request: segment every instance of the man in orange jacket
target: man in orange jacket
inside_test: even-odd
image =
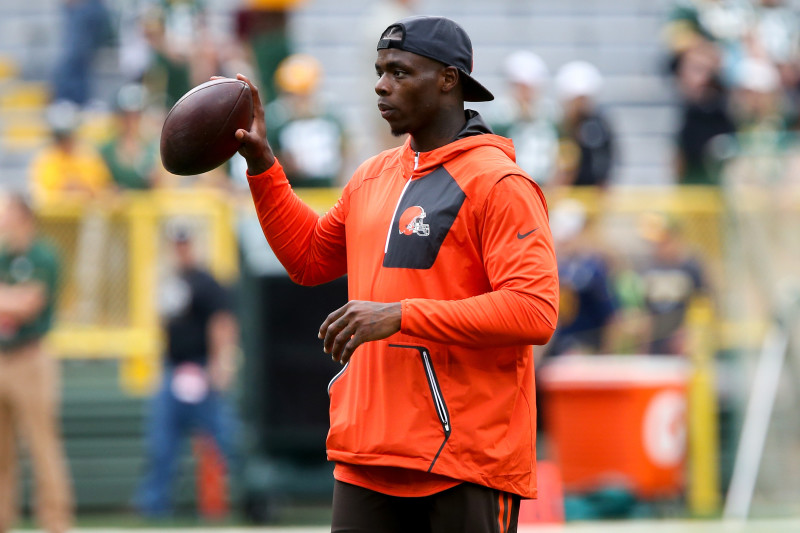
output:
[[[294,194],[266,139],[266,126],[255,86],[256,116],[250,131],[237,131],[259,220],[270,245],[294,281],[312,286],[348,274],[349,302],[329,315],[318,332],[326,352],[345,367],[329,384],[331,425],[327,441],[328,459],[335,462],[332,532],[515,532],[520,498],[536,498],[534,377],[532,345],[547,343],[557,323],[558,278],[545,201],[538,185],[515,164],[512,142],[491,133],[477,112],[464,109],[464,101],[490,101],[494,96],[472,77],[472,45],[465,31],[448,18],[422,16],[404,19],[386,28],[379,41],[376,61],[378,109],[395,135],[410,134],[404,145],[368,159],[356,171],[335,206],[321,218]]]

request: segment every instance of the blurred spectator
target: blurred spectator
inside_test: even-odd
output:
[[[62,38],[59,55],[53,76],[53,97],[54,101],[67,100],[82,106],[87,104],[92,96],[90,84],[95,77],[91,68],[97,51],[101,46],[110,42],[112,34],[109,14],[103,0],[62,0]]]
[[[800,21],[795,10],[788,6],[784,0],[756,0],[755,19],[751,33],[750,55],[760,57],[773,63],[778,69],[783,86],[792,87],[797,84],[800,74]]]
[[[32,460],[36,491],[36,511],[39,524],[45,531],[52,533],[66,533],[72,524],[72,497],[68,470],[65,461],[59,426],[60,380],[58,362],[45,351],[42,340],[51,328],[55,313],[60,265],[54,250],[38,237],[35,216],[29,204],[19,196],[10,195],[1,199],[0,212],[0,429],[0,531],[9,531],[16,517],[17,433],[24,437]]]
[[[655,354],[684,354],[686,349],[686,334],[685,319],[687,310],[693,298],[705,294],[708,290],[701,260],[691,253],[683,237],[680,223],[675,219],[662,214],[651,213],[642,217],[640,230],[644,239],[650,243],[651,251],[641,271],[644,293],[644,301],[649,317],[649,352]]]
[[[328,187],[337,185],[342,174],[345,157],[345,133],[342,123],[326,109],[318,96],[318,89],[322,74],[322,67],[316,59],[309,55],[295,54],[282,61],[274,76],[281,95],[266,107],[269,143],[280,160],[290,182],[296,187]]]
[[[719,184],[723,157],[730,155],[730,146],[723,135],[736,132],[745,133],[739,139],[748,143],[759,142],[762,149],[772,143],[774,148],[782,139],[782,133],[796,123],[800,101],[798,86],[800,78],[800,31],[796,13],[781,0],[681,0],[674,2],[665,33],[683,105],[681,124],[677,140],[676,175],[679,182],[686,184]]]
[[[568,199],[560,201],[550,211],[550,221],[558,262],[560,296],[558,324],[547,353],[552,356],[570,353],[583,353],[594,354],[607,353],[610,346],[611,327],[616,311],[609,264],[606,259],[593,245],[595,241],[590,234],[586,210],[580,202]]]
[[[508,88],[508,94],[493,105],[487,117],[495,133],[510,138],[514,143],[517,164],[541,185],[546,185],[551,181],[558,153],[558,135],[553,118],[554,110],[552,103],[545,100],[543,96],[549,77],[549,72],[545,62],[536,54],[526,50],[518,50],[507,57],[504,66],[504,72]]]
[[[144,0],[131,0],[118,6],[117,28],[118,44],[118,61],[119,71],[125,82],[142,82],[144,75],[148,68],[151,60],[151,50],[145,35],[145,21],[150,12],[151,8]]]
[[[754,12],[751,0],[673,0],[669,14],[669,18],[664,31],[666,42],[671,54],[670,69],[676,72],[684,54],[699,47],[711,45],[717,49],[720,54],[720,74],[722,83],[728,86],[733,78],[733,72],[744,53],[744,41],[749,32],[753,22]]]
[[[64,200],[81,201],[84,207],[83,215],[79,222],[77,247],[74,273],[76,292],[78,296],[78,307],[71,318],[78,323],[91,323],[97,319],[101,282],[106,273],[104,266],[105,255],[101,253],[107,243],[109,228],[106,207],[100,200],[108,200],[113,191],[110,171],[97,150],[79,138],[80,110],[70,102],[62,101],[50,106],[47,111],[47,117],[53,133],[53,142],[34,157],[31,168],[31,186],[36,202],[41,205],[57,203]]]
[[[753,34],[753,43],[750,48],[753,56],[770,61],[777,69],[780,77],[782,98],[787,116],[787,125],[796,130],[800,124],[800,23],[796,10],[788,6],[784,0],[760,0],[756,8],[756,18]]]
[[[170,237],[177,268],[174,275],[167,279],[160,292],[160,310],[163,318],[167,344],[164,358],[163,381],[152,402],[147,429],[146,471],[137,495],[136,505],[145,517],[156,518],[167,516],[172,510],[172,491],[181,444],[192,432],[199,431],[213,438],[218,448],[228,460],[229,467],[234,454],[236,422],[224,394],[231,387],[235,374],[235,358],[238,348],[238,329],[228,293],[212,275],[198,265],[191,234],[186,228],[174,227]]]
[[[781,90],[778,69],[764,59],[747,58],[741,65],[738,86],[734,92],[732,100],[737,132],[735,139],[729,139],[730,143],[721,143],[726,183],[732,186],[748,184],[775,187],[783,201],[791,201],[795,194],[796,184],[796,160],[788,156],[796,138],[790,129],[793,119],[793,113]]]
[[[649,353],[649,316],[645,309],[643,280],[637,267],[637,258],[633,253],[615,253],[611,258],[611,267],[615,299],[617,306],[614,329],[610,342],[614,354],[644,354]]]
[[[145,85],[154,97],[160,97],[165,108],[169,109],[187,92],[193,87],[209,80],[210,76],[220,74],[218,49],[206,21],[206,14],[198,0],[162,0],[160,5],[154,5],[147,9],[141,19],[142,30],[151,51],[151,58],[143,77]]]
[[[671,54],[670,69],[676,74],[684,54],[695,49],[710,46],[719,54],[718,76],[721,83],[726,88],[738,85],[740,65],[748,56],[770,61],[779,71],[782,87],[794,91],[800,79],[800,29],[796,12],[782,0],[677,0],[673,4],[665,31],[666,42]]]
[[[278,89],[275,84],[274,74],[280,63],[292,53],[287,26],[290,11],[303,0],[246,0],[236,14],[236,33],[239,41],[245,45],[252,57],[250,62],[256,65],[259,91],[262,101],[265,105],[278,97]]]
[[[144,115],[147,99],[147,91],[143,86],[136,84],[129,84],[119,90],[116,102],[115,131],[109,141],[102,146],[100,152],[109,169],[114,183],[121,189],[133,189],[138,190],[149,189],[155,185],[161,169],[159,155],[159,147],[156,141],[158,132],[148,130]]]
[[[595,66],[583,61],[573,61],[562,66],[557,73],[555,80],[557,92],[563,109],[563,114],[559,128],[559,158],[557,172],[555,179],[556,184],[571,186],[606,186],[610,178],[615,156],[615,145],[614,132],[604,114],[597,106],[597,98],[603,83],[602,76]]]
[[[734,95],[733,109],[737,132],[752,137],[757,135],[768,136],[765,140],[771,144],[778,145],[778,136],[786,130],[787,123],[782,107],[780,76],[778,69],[770,62],[763,59],[748,58],[741,62],[737,80],[737,89]]]
[[[95,198],[109,190],[111,175],[103,159],[93,147],[81,141],[76,133],[80,123],[80,111],[75,104],[68,101],[61,101],[51,105],[46,112],[48,122],[52,132],[53,142],[34,156],[30,170],[31,188],[37,203],[46,203],[66,197]]]
[[[677,73],[678,87],[682,98],[680,124],[676,140],[676,148],[675,169],[678,182],[682,184],[702,184],[706,185],[719,183],[720,165],[710,150],[712,140],[720,135],[734,133],[735,127],[729,112],[727,92],[719,79],[719,53],[711,44],[705,44],[686,51],[679,62]]]

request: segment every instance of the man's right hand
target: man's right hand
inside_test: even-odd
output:
[[[238,151],[246,159],[248,167],[248,174],[253,175],[261,174],[270,168],[275,163],[275,156],[267,141],[264,109],[262,105],[257,87],[245,76],[241,74],[236,74],[238,79],[248,84],[251,90],[254,108],[254,118],[250,130],[240,129],[236,131],[235,136],[242,144]]]

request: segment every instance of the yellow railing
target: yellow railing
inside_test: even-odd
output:
[[[254,216],[252,201],[246,196],[233,196],[214,189],[192,189],[188,190],[158,190],[150,192],[129,192],[89,204],[78,198],[67,198],[38,207],[37,211],[43,235],[59,250],[63,264],[62,289],[56,326],[48,337],[48,346],[56,356],[64,358],[119,358],[121,362],[121,385],[131,393],[144,393],[150,390],[157,376],[163,343],[157,308],[159,275],[169,265],[170,257],[165,244],[166,227],[176,218],[194,227],[196,244],[203,261],[220,280],[231,282],[238,276],[239,257],[235,226],[238,216]],[[297,191],[318,212],[323,212],[335,203],[340,191],[336,189],[309,189]],[[86,303],[95,311],[85,316]],[[87,263],[94,264],[86,274]]]
[[[63,357],[124,357],[146,353],[155,358],[160,348],[156,307],[157,275],[167,259],[161,249],[164,225],[172,218],[183,217],[198,221],[207,263],[215,274],[226,280],[234,280],[238,271],[238,251],[234,225],[237,217],[252,214],[252,204],[248,197],[233,198],[216,190],[165,191],[129,193],[111,202],[88,207],[79,201],[65,201],[41,207],[39,211],[44,231],[63,251],[67,264],[66,288],[57,327],[49,339],[54,352]],[[687,239],[703,252],[713,279],[724,279],[723,257],[722,199],[718,189],[702,187],[642,187],[617,189],[603,193],[591,188],[571,189],[549,194],[548,201],[552,208],[564,195],[580,200],[602,225],[602,238],[611,249],[624,251],[625,243],[635,240],[636,217],[646,212],[655,211],[674,214],[683,221]],[[104,287],[113,294],[105,297],[116,302],[116,308],[88,321],[73,321],[76,296],[74,273],[85,266],[87,251],[79,257],[81,225],[88,213],[101,217],[113,230],[106,230],[106,243],[125,249],[123,264],[103,265],[100,270],[105,276]],[[298,194],[318,212],[326,211],[338,199],[339,189],[299,189]],[[735,335],[736,343],[744,342],[743,331],[760,332],[760,327],[743,328],[739,325],[724,327]],[[106,249],[95,250],[93,260],[103,260]]]
[[[718,409],[716,393],[714,362],[715,354],[718,347],[718,333],[714,328],[714,314],[711,304],[706,297],[696,298],[689,309],[687,319],[689,334],[689,346],[688,353],[691,364],[691,372],[688,387],[688,466],[687,501],[691,514],[700,517],[713,517],[719,512],[721,498],[720,492],[719,436]]]
[[[169,259],[160,250],[165,239],[165,225],[176,217],[190,221],[203,230],[196,233],[210,270],[223,280],[234,280],[238,271],[238,255],[234,227],[234,212],[231,202],[225,195],[213,190],[187,191],[159,191],[144,193],[129,193],[89,205],[77,199],[69,199],[41,206],[38,211],[42,232],[60,251],[64,264],[62,299],[56,326],[47,339],[53,353],[61,357],[102,358],[123,358],[122,384],[131,392],[144,392],[152,385],[162,344],[157,308],[158,275]],[[93,272],[101,275],[93,282],[103,286],[104,292],[94,289],[90,295],[78,294],[82,282],[80,272],[88,262],[99,262]],[[98,310],[86,319],[78,310],[91,299],[96,301],[88,303]],[[91,242],[92,249],[86,250],[86,234],[101,227],[100,236]],[[87,230],[87,219],[97,219],[94,230]],[[108,257],[115,251],[123,260],[115,263]]]

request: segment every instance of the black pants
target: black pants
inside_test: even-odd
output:
[[[335,481],[331,533],[516,533],[520,504],[519,496],[473,484],[465,483],[431,496],[410,498],[390,496],[349,484]]]

